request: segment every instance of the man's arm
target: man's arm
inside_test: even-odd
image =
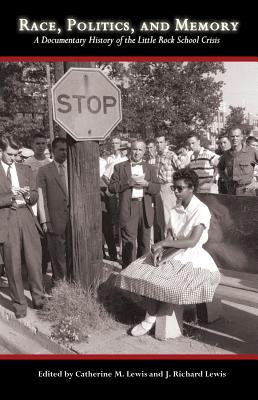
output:
[[[177,170],[182,168],[182,164],[179,158],[176,154],[176,153],[173,152],[171,158],[171,163],[175,171],[176,170]]]
[[[40,223],[45,223],[50,222],[50,218],[48,209],[47,200],[47,188],[46,177],[44,172],[45,171],[41,169],[45,167],[39,168],[39,169],[37,177],[37,183],[39,195],[39,200],[38,207]]]
[[[8,207],[11,206],[12,202],[12,195],[11,188],[8,192],[2,193],[0,191],[0,208]]]
[[[254,149],[254,159],[256,164],[258,164],[258,150]]]
[[[37,203],[38,199],[38,191],[37,191],[35,178],[33,174],[32,170],[30,166],[28,166],[26,167],[29,178],[29,195],[26,199],[26,195],[25,198],[26,202],[30,205],[33,205]]]
[[[160,189],[160,185],[159,180],[157,176],[157,173],[155,167],[151,165],[149,165],[150,171],[150,176],[151,178],[146,189],[146,193],[148,193],[152,195],[159,193]]]
[[[108,191],[109,189],[110,193],[119,193],[124,191],[130,188],[130,182],[126,180],[122,181],[121,178],[120,173],[121,169],[119,165],[119,164],[114,166],[114,171],[111,177],[110,182],[108,186]]]
[[[226,182],[229,180],[228,177],[225,172],[226,165],[225,160],[225,155],[222,155],[220,158],[219,162],[217,167],[219,175],[222,180]]]
[[[218,174],[218,170],[219,156],[218,156],[214,153],[213,152],[209,152],[210,156],[209,162],[211,166],[212,168],[213,166],[213,177],[208,177],[201,180],[203,184],[204,183],[207,183],[216,182],[216,175]]]

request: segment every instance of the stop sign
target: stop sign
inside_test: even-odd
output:
[[[70,68],[52,88],[53,119],[77,141],[88,140],[102,140],[106,138],[122,119],[121,102],[120,90],[101,70],[93,68]]]

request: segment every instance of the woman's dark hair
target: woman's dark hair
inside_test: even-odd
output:
[[[188,186],[193,188],[195,193],[198,187],[199,181],[198,175],[192,169],[188,168],[184,168],[175,172],[173,176],[173,181],[174,183],[179,180],[184,180],[184,181]]]

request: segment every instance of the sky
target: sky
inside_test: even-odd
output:
[[[245,114],[250,113],[258,116],[258,62],[223,62],[226,69],[226,73],[218,75],[219,80],[223,80],[225,84],[222,89],[224,102],[226,103],[226,108],[230,105],[234,107],[240,106],[241,107],[245,107]]]

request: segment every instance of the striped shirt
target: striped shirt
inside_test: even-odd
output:
[[[214,172],[219,160],[219,156],[218,156],[213,152],[203,147],[201,147],[199,154],[198,153],[197,158],[194,153],[191,155],[190,160],[189,168],[193,169],[199,177],[199,182],[201,186],[202,184],[202,180],[205,180],[210,179],[210,181],[212,181],[214,177]]]

